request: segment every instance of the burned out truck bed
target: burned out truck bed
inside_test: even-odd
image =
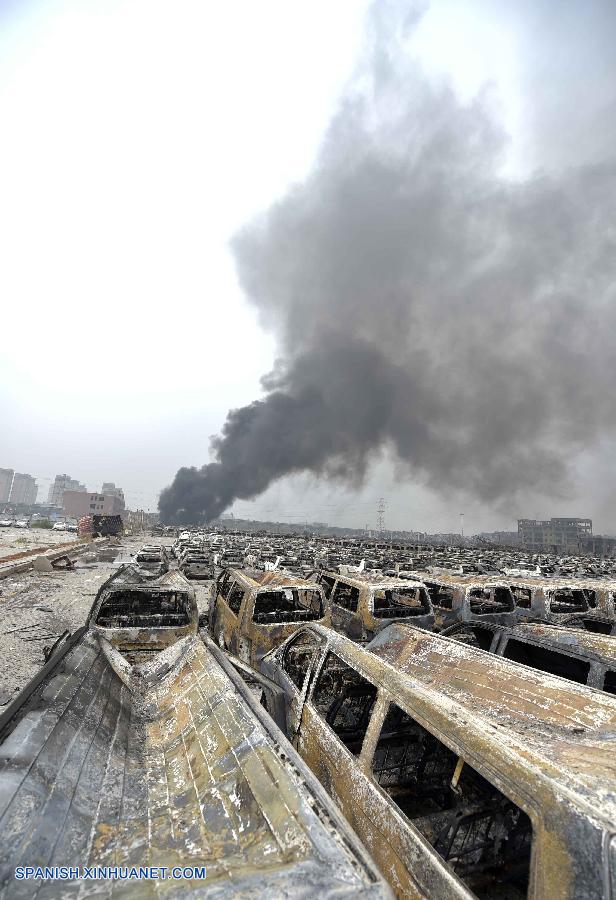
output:
[[[311,774],[214,645],[204,643],[194,630],[156,651],[143,633],[117,628],[115,639],[107,616],[102,627],[96,625],[109,592],[109,584],[96,601],[89,627],[56,651],[39,677],[14,703],[0,723],[0,897],[107,896],[118,893],[136,896],[186,896],[389,897],[389,891],[367,853]],[[146,881],[15,881],[15,866],[42,866],[207,867],[206,879]],[[136,654],[136,634],[149,649],[147,656]],[[156,614],[157,590],[149,592],[151,614]],[[139,589],[136,581],[127,581],[131,593]],[[137,607],[145,609],[146,589]]]

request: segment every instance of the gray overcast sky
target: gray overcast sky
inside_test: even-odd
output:
[[[356,0],[206,4],[194,0],[171,5],[153,0],[53,0],[0,2],[0,464],[37,475],[43,487],[56,472],[67,472],[92,487],[111,479],[125,488],[130,506],[155,509],[157,493],[182,465],[200,465],[207,460],[209,437],[219,431],[229,410],[261,396],[260,378],[273,367],[277,347],[240,291],[228,242],[237,229],[306,175],[359,52],[367,3]],[[594,1],[432,0],[415,30],[408,48],[435,83],[450,79],[462,103],[484,91],[510,138],[503,171],[512,180],[612,156],[616,105],[614,3]],[[387,497],[390,526],[456,531],[463,510],[468,531],[511,526],[516,515],[592,514],[600,530],[615,532],[609,444],[580,456],[573,495],[556,501],[538,494],[518,508],[498,509],[454,493],[444,497],[395,476],[395,463],[384,456],[371,469],[364,487],[352,491],[301,475],[277,482],[257,501],[235,503],[235,514],[298,521],[303,518],[353,525],[374,524],[377,498]]]

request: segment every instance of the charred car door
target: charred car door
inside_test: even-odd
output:
[[[260,669],[283,689],[286,700],[286,730],[289,740],[293,741],[298,732],[302,717],[303,709],[314,672],[316,671],[320,662],[325,642],[323,638],[309,628],[303,628],[274,653],[264,659]]]
[[[349,584],[339,578],[331,595],[332,613],[332,624],[335,630],[345,634],[355,640],[361,639],[364,631],[359,612],[360,592],[358,587]]]

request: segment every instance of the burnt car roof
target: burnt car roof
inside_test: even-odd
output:
[[[597,579],[569,577],[536,576],[509,576],[506,582],[517,585],[542,588],[546,590],[560,589],[583,590],[596,590],[616,591],[616,581],[609,579]]]
[[[136,588],[142,587],[145,591],[160,590],[180,590],[194,593],[194,589],[178,570],[171,570],[166,572],[154,579],[145,577],[140,569],[132,564],[126,564],[119,567],[100,587],[97,596],[106,590],[123,589],[127,587]]]
[[[320,585],[314,581],[307,580],[279,570],[267,571],[263,571],[250,568],[242,569],[229,568],[228,571],[248,586],[256,588],[269,587],[282,588],[286,587],[289,588],[296,587],[321,591]]]
[[[10,892],[16,865],[116,866],[207,866],[207,879],[184,882],[169,893],[186,892],[187,896],[284,896],[391,897],[369,857],[290,746],[211,649],[194,635],[160,653],[152,662],[130,669],[108,643],[89,632],[52,666],[21,709],[0,749],[1,836],[3,852],[0,887]],[[159,897],[159,887],[156,881],[136,881],[124,883],[120,893],[137,897]],[[62,897],[83,896],[87,884],[68,880],[62,884]]]
[[[374,588],[391,589],[406,587],[425,587],[422,579],[413,577],[412,579],[406,578],[401,578],[376,574],[368,574],[360,573],[344,574],[331,571],[324,571],[322,574],[338,579],[342,579],[360,588],[366,586]]]
[[[608,694],[559,678],[398,621],[386,628],[364,648],[342,635],[316,623],[305,626],[329,641],[330,649],[339,650],[367,677],[377,682],[399,702],[406,700],[416,710],[421,709],[431,730],[437,729],[446,743],[448,734],[462,745],[480,745],[483,754],[499,760],[531,797],[543,785],[553,796],[557,789],[588,815],[613,827],[616,823],[616,699]]]

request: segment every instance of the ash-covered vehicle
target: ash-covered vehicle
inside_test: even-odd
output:
[[[225,550],[217,554],[217,565],[226,568],[240,569],[244,567],[245,563],[244,561],[245,557],[244,551],[239,548],[234,548]]]
[[[616,635],[616,583],[609,581],[589,581],[584,579],[536,578],[512,579],[510,585],[515,599],[516,619],[521,620],[528,619],[583,629],[600,634]]]
[[[541,622],[586,630],[602,634],[616,634],[616,615],[614,611],[614,591],[611,584],[596,582],[582,582],[578,580],[540,577],[519,579],[496,579],[492,576],[447,574],[443,572],[414,571],[413,575],[424,582],[429,592],[435,612],[437,629],[447,629],[457,623],[490,622],[508,627],[523,622]]]
[[[169,561],[164,547],[151,545],[146,545],[140,549],[134,558],[134,563],[143,575],[151,577],[158,577],[169,570]]]
[[[119,568],[100,588],[88,618],[88,625],[91,630],[118,648],[134,662],[136,658],[145,659],[153,652],[157,653],[180,639],[196,633],[198,625],[198,612],[194,589],[178,571],[171,571],[153,580],[145,577],[142,571],[130,564]]]
[[[366,850],[315,777],[260,706],[216,645],[198,635],[193,588],[176,572],[150,582],[129,566],[104,585],[93,604],[88,625],[57,647],[47,664],[0,718],[0,894],[4,897],[79,897],[115,893],[134,898],[168,896],[244,898],[251,897],[330,897],[369,900],[392,897],[390,890]],[[117,874],[104,880],[15,880],[16,867],[115,868],[163,867],[179,873],[179,880],[119,880]]]
[[[213,586],[209,610],[209,630],[215,642],[221,647],[245,662],[256,666],[264,654],[270,651],[306,622],[316,621],[326,625],[331,624],[330,607],[321,587],[313,582],[304,580],[276,570],[266,572],[250,569],[224,569]]]
[[[514,596],[511,587],[506,581],[496,580],[492,576],[453,574],[442,570],[438,573],[423,571],[410,572],[412,576],[424,583],[428,591],[435,614],[435,626],[438,631],[459,622],[489,621],[503,625],[513,625],[517,620]]]
[[[435,621],[434,612],[429,594],[424,584],[418,579],[402,580],[398,578],[361,573],[343,574],[332,572],[318,572],[315,577],[316,582],[321,585],[331,605],[332,617],[332,627],[357,641],[369,641],[380,631],[394,621],[411,620],[419,627],[432,629]]]
[[[190,551],[183,555],[179,564],[178,568],[187,579],[192,580],[209,580],[214,578],[215,574],[215,569],[212,557],[202,551]]]
[[[171,550],[171,555],[175,557],[180,562],[187,553],[203,553],[203,541],[191,539],[187,541],[179,540],[172,545]]]
[[[261,680],[264,703],[347,817],[399,897],[440,897],[563,900],[613,897],[616,874],[616,703],[613,697],[406,624],[396,622],[364,647],[321,625],[307,625],[264,658],[254,680]]]

